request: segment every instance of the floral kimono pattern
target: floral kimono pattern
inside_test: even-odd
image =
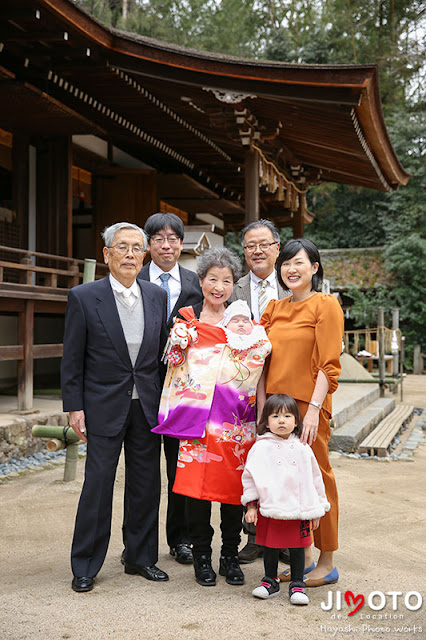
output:
[[[255,442],[255,412],[256,390],[266,357],[270,353],[271,347],[263,328],[257,325],[249,336],[236,336],[223,329],[195,321],[195,326],[201,339],[186,349],[184,363],[169,365],[164,386],[159,415],[159,427],[153,431],[167,433],[161,427],[162,422],[166,425],[174,419],[174,412],[182,424],[180,433],[197,426],[200,436],[189,439],[181,439],[179,451],[175,484],[173,490],[177,493],[200,499],[240,505],[242,486],[241,477],[248,451]],[[244,345],[234,343],[242,338],[246,340]]]

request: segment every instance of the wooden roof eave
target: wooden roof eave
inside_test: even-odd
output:
[[[189,49],[105,27],[68,0],[38,0],[39,6],[46,8],[96,45],[104,48],[109,64],[126,68],[133,73],[170,78],[170,69],[174,68],[173,81],[189,84],[242,91],[266,97],[276,97],[282,100],[301,100],[325,102],[344,105],[355,110],[361,127],[368,139],[368,149],[373,157],[370,161],[374,165],[377,160],[376,172],[385,190],[394,189],[408,181],[409,177],[400,165],[387,134],[379,99],[377,75],[377,67],[373,65],[301,65],[245,60]]]
[[[370,142],[371,151],[377,159],[389,183],[393,189],[406,185],[410,176],[403,168],[398,159],[390,141],[386,128],[381,104],[379,91],[378,68],[376,67],[373,75],[370,80],[366,83],[360,104],[356,109],[359,121]]]

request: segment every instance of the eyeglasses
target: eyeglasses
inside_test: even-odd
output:
[[[123,243],[119,243],[121,244],[113,245],[109,249],[115,249],[118,254],[123,255],[127,254],[128,252],[132,251],[133,255],[138,256],[142,255],[145,250],[143,246],[139,245],[130,245]]]
[[[268,251],[272,245],[277,244],[276,240],[275,242],[268,243],[264,243],[264,242],[256,244],[250,244],[243,246],[243,249],[248,253],[252,253],[259,247],[260,250],[264,252]]]
[[[150,238],[150,242],[152,242],[157,245],[161,245],[166,241],[171,245],[175,245],[179,243],[181,239],[177,236],[175,235],[163,236],[157,235],[159,236],[153,236]]]

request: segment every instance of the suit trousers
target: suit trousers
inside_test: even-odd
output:
[[[209,501],[188,497],[188,511],[190,534],[194,557],[204,554],[210,555],[212,551],[211,544],[214,533],[214,530],[210,523],[211,517],[211,502]],[[236,556],[238,552],[238,547],[241,540],[240,534],[242,526],[243,505],[238,505],[221,503],[220,507],[221,521],[220,525],[221,529],[222,539],[221,554],[225,556]]]
[[[325,552],[335,551],[338,547],[338,521],[339,511],[337,487],[334,474],[329,459],[328,443],[330,438],[330,422],[328,416],[323,409],[319,415],[319,425],[317,438],[311,447],[321,471],[327,497],[330,504],[330,510],[321,518],[319,527],[313,532],[314,536],[314,543],[316,547]],[[302,419],[303,420],[310,403],[297,400],[297,402]]]
[[[84,483],[77,512],[71,555],[71,563],[74,576],[95,577],[101,568],[106,555],[110,537],[113,493],[116,470],[122,447],[124,442],[127,488],[126,541],[126,561],[131,565],[148,566],[155,564],[158,559],[158,516],[160,496],[160,436],[152,433],[145,417],[139,400],[132,400],[128,415],[122,429],[117,435],[110,437],[90,434],[90,424],[87,433],[87,452]]]

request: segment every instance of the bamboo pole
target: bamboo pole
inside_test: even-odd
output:
[[[52,451],[56,451],[60,449],[66,448],[66,456],[63,480],[66,482],[74,480],[76,476],[78,457],[78,445],[82,442],[69,425],[66,427],[47,425],[35,425],[31,428],[33,437],[51,438],[47,445],[48,450]]]
[[[95,280],[96,264],[96,260],[87,258],[84,261],[83,283],[91,282]]]

